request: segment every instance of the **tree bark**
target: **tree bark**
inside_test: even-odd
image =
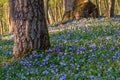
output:
[[[109,0],[109,13],[108,17],[113,17],[114,15],[114,10],[115,4],[115,0]]]
[[[98,15],[100,15],[100,13],[99,2],[100,1],[96,0],[96,4],[98,11]]]
[[[39,50],[44,50],[49,48],[50,47],[50,43],[49,38],[48,31],[45,18],[44,8],[44,4],[43,0],[9,0],[10,8],[10,20],[12,23],[12,25],[11,25],[14,29],[14,33],[13,31],[14,36],[14,40],[13,57],[16,58],[21,57],[27,54],[27,52],[38,49]]]
[[[48,11],[49,3],[48,5],[49,1],[50,0],[44,0],[45,12],[45,16],[47,24],[51,24],[50,23],[48,15]]]
[[[3,30],[3,23],[1,19],[0,22],[0,30],[1,28],[0,33],[2,35],[4,31]]]
[[[120,0],[117,0],[118,6],[118,11],[119,9],[118,13],[120,14]]]

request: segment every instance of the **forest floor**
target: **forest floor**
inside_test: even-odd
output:
[[[66,24],[65,25],[61,25],[57,27],[49,27],[50,39],[51,43],[51,47],[50,49],[43,52],[39,51],[33,51],[32,54],[19,60],[15,61],[8,65],[6,61],[11,58],[13,45],[13,36],[11,35],[4,35],[0,41],[0,80],[120,80],[120,19],[118,18],[114,18],[108,19],[104,18],[100,18],[98,19],[82,19],[78,21],[74,21]]]

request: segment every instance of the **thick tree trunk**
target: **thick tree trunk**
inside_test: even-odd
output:
[[[14,29],[14,41],[13,56],[16,58],[21,57],[26,54],[27,54],[27,52],[37,49],[39,49],[44,50],[49,48],[50,47],[50,43],[49,38],[48,31],[45,18],[44,8],[44,4],[43,0],[9,0],[10,6],[10,19],[12,23],[11,25]]]

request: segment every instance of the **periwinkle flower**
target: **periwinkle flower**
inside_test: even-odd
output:
[[[44,75],[50,73],[46,70],[41,73],[44,74]]]
[[[60,62],[61,67],[62,66],[66,66],[66,63],[62,62]]]
[[[22,79],[24,79],[27,78],[23,75],[22,74],[20,78]]]
[[[90,79],[94,78],[94,75],[90,75],[89,77]]]
[[[120,59],[120,54],[118,54],[118,59]]]
[[[59,71],[56,67],[55,72],[57,73]]]
[[[100,49],[106,48],[105,47],[104,45],[100,45],[99,48]]]
[[[61,73],[60,76],[59,80],[66,80],[64,79],[68,76],[64,73]]]
[[[30,59],[35,58],[41,57],[42,56],[41,52],[40,54],[36,52],[38,51],[33,51],[31,55],[29,57]]]
[[[21,73],[18,73],[15,75],[22,79],[23,79],[27,78]]]
[[[110,51],[116,50],[115,49],[115,47],[113,45],[110,49]]]
[[[54,68],[55,65],[54,64],[50,64],[50,68]]]
[[[77,50],[77,46],[73,45],[72,45],[71,49],[73,50]]]
[[[115,32],[117,32],[120,36],[120,30],[115,30]]]
[[[11,55],[12,53],[12,51],[9,51],[7,50],[3,53],[7,56],[7,55]]]
[[[71,63],[70,66],[72,67],[76,66],[75,65]]]
[[[113,61],[115,58],[116,60],[116,56],[112,56]]]
[[[54,49],[56,53],[60,52],[61,50],[61,45],[59,45],[54,48]]]
[[[50,72],[55,74],[55,70],[51,69],[50,68]]]
[[[108,70],[108,71],[112,71],[112,67],[111,66]]]
[[[94,49],[96,49],[96,44],[90,44],[89,46]]]
[[[57,58],[57,60],[60,60],[61,59],[59,55]]]
[[[86,50],[86,47],[80,46],[79,49],[82,50]]]

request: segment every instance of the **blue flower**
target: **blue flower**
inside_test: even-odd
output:
[[[66,74],[62,73],[61,72],[59,80],[66,80],[64,79],[68,76]]]
[[[90,79],[94,78],[94,75],[90,75],[89,77]]]
[[[120,36],[120,30],[115,30],[115,32],[117,32]]]
[[[107,70],[110,71],[112,70],[112,67],[111,67]]]
[[[62,62],[60,62],[61,67],[62,66],[66,66],[66,63]]]
[[[46,74],[50,73],[46,70],[42,72],[42,74]]]
[[[96,49],[96,44],[90,44],[89,46],[94,49]]]
[[[118,59],[120,59],[120,54],[118,54]]]

